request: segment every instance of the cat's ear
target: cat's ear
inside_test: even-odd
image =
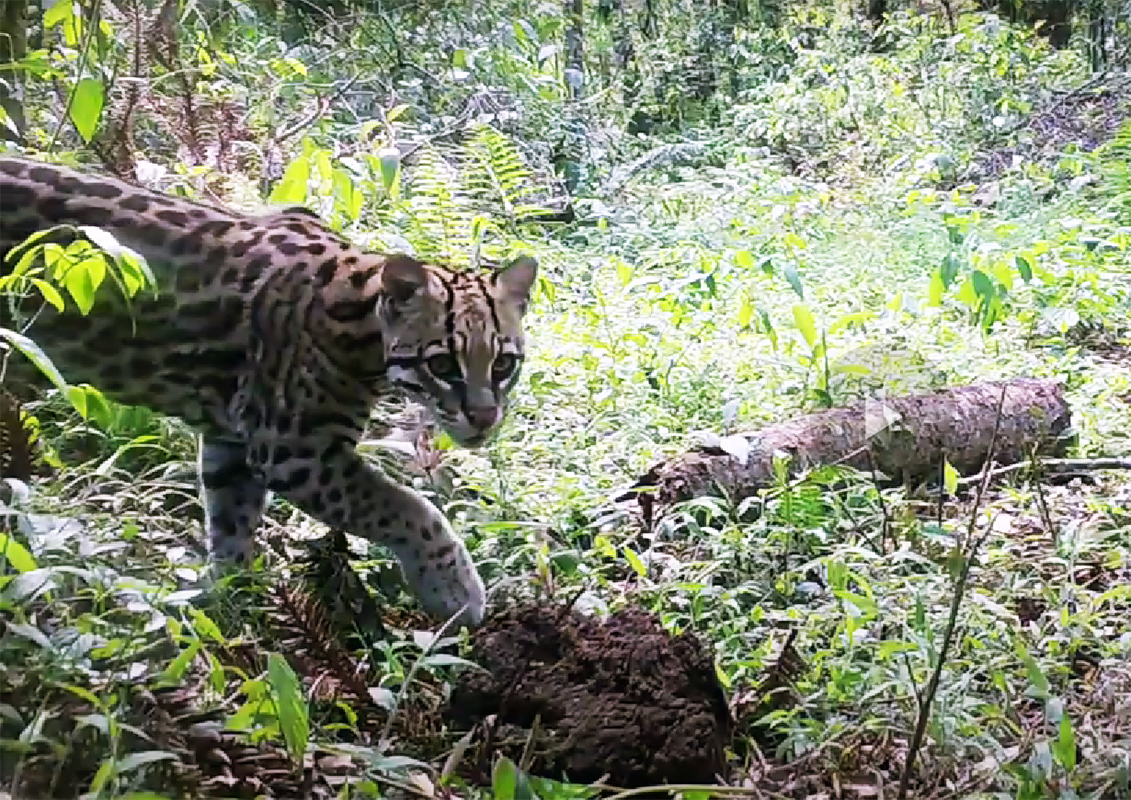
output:
[[[537,275],[538,265],[536,260],[532,257],[524,255],[516,258],[506,265],[496,270],[492,276],[492,281],[505,297],[517,305],[525,313]]]
[[[393,302],[399,304],[409,301],[428,285],[428,273],[423,262],[406,255],[397,254],[388,256],[381,272],[381,287]]]

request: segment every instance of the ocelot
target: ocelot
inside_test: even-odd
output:
[[[426,405],[456,442],[469,448],[483,445],[501,424],[524,358],[524,319],[538,264],[527,255],[487,271],[458,271],[405,256],[361,252],[303,208],[252,217],[133,186],[125,182],[18,157],[0,156],[0,276],[13,273],[12,249],[37,232],[50,230],[50,241],[66,245],[84,234],[75,226],[99,227],[145,258],[157,281],[157,292],[143,290],[128,301],[113,280],[104,279],[87,316],[69,303],[61,313],[36,292],[0,298],[0,327],[26,331],[71,383],[89,383],[116,401],[181,418],[200,432],[199,478],[212,559],[222,565],[248,564],[254,555],[254,534],[271,490],[323,523],[388,546],[398,559],[408,585],[428,612],[477,625],[485,615],[486,591],[467,550],[445,517],[428,500],[369,465],[355,449],[378,397],[398,391]]]

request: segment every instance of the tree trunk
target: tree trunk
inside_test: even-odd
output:
[[[575,101],[580,100],[583,94],[584,70],[583,23],[583,0],[564,0],[564,11],[567,21],[565,32],[565,60],[564,79],[569,99]]]
[[[1044,29],[1047,33],[1051,45],[1058,50],[1068,47],[1071,39],[1073,14],[1076,4],[1074,0],[1053,0],[1045,5],[1046,10],[1044,15],[1045,23]]]
[[[1012,22],[1033,25],[1039,24],[1039,33],[1047,38],[1052,46],[1058,49],[1064,49],[1070,43],[1072,30],[1072,21],[1078,0],[999,0],[984,5],[995,6],[1000,15]]]
[[[1091,69],[1094,74],[1103,71],[1107,65],[1107,18],[1105,10],[1105,4],[1103,0],[1089,0],[1088,7],[1088,47]]]
[[[669,506],[702,496],[722,496],[736,504],[775,483],[774,454],[785,453],[790,457],[790,474],[821,465],[842,465],[865,471],[877,470],[894,482],[918,483],[935,476],[943,457],[962,475],[974,474],[984,466],[993,439],[993,461],[1013,464],[1028,458],[1032,451],[1057,454],[1063,446],[1062,436],[1070,428],[1071,416],[1061,385],[1050,381],[1018,380],[1007,382],[990,382],[955,388],[934,394],[907,396],[850,408],[833,409],[773,425],[756,432],[725,437],[654,466],[618,502],[636,497],[648,526]],[[996,435],[997,408],[1004,388],[1005,395]]]
[[[750,13],[747,0],[724,0],[723,5],[727,30],[728,61],[729,81],[729,87],[732,98],[736,99],[740,90],[739,71],[739,60],[736,50],[739,28],[748,20]]]
[[[26,56],[27,42],[27,0],[0,0],[0,64],[7,64],[21,60]],[[22,87],[23,77],[21,70],[5,70],[0,76],[0,106],[8,118],[0,126],[0,139],[20,143],[26,128],[26,119],[22,103]]]

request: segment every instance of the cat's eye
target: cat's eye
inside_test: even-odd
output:
[[[426,365],[429,371],[436,377],[442,380],[449,381],[461,379],[462,375],[458,362],[454,357],[448,354],[439,354],[429,357],[426,361]]]
[[[514,371],[517,365],[517,359],[515,355],[510,353],[500,353],[496,358],[492,366],[492,371],[494,378],[502,380],[508,378]]]

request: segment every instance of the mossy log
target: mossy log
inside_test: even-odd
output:
[[[736,503],[773,484],[774,453],[789,456],[791,475],[819,465],[844,465],[864,471],[876,471],[892,482],[920,482],[937,474],[943,456],[962,475],[974,474],[984,467],[993,440],[993,461],[1004,464],[1027,460],[1033,453],[1055,455],[1063,452],[1072,417],[1059,382],[1018,378],[1008,382],[988,382],[948,389],[937,393],[903,396],[802,416],[755,431],[719,438],[652,467],[620,500],[637,499],[649,524],[663,508],[701,496],[723,496]],[[1002,415],[994,435],[999,401]]]

